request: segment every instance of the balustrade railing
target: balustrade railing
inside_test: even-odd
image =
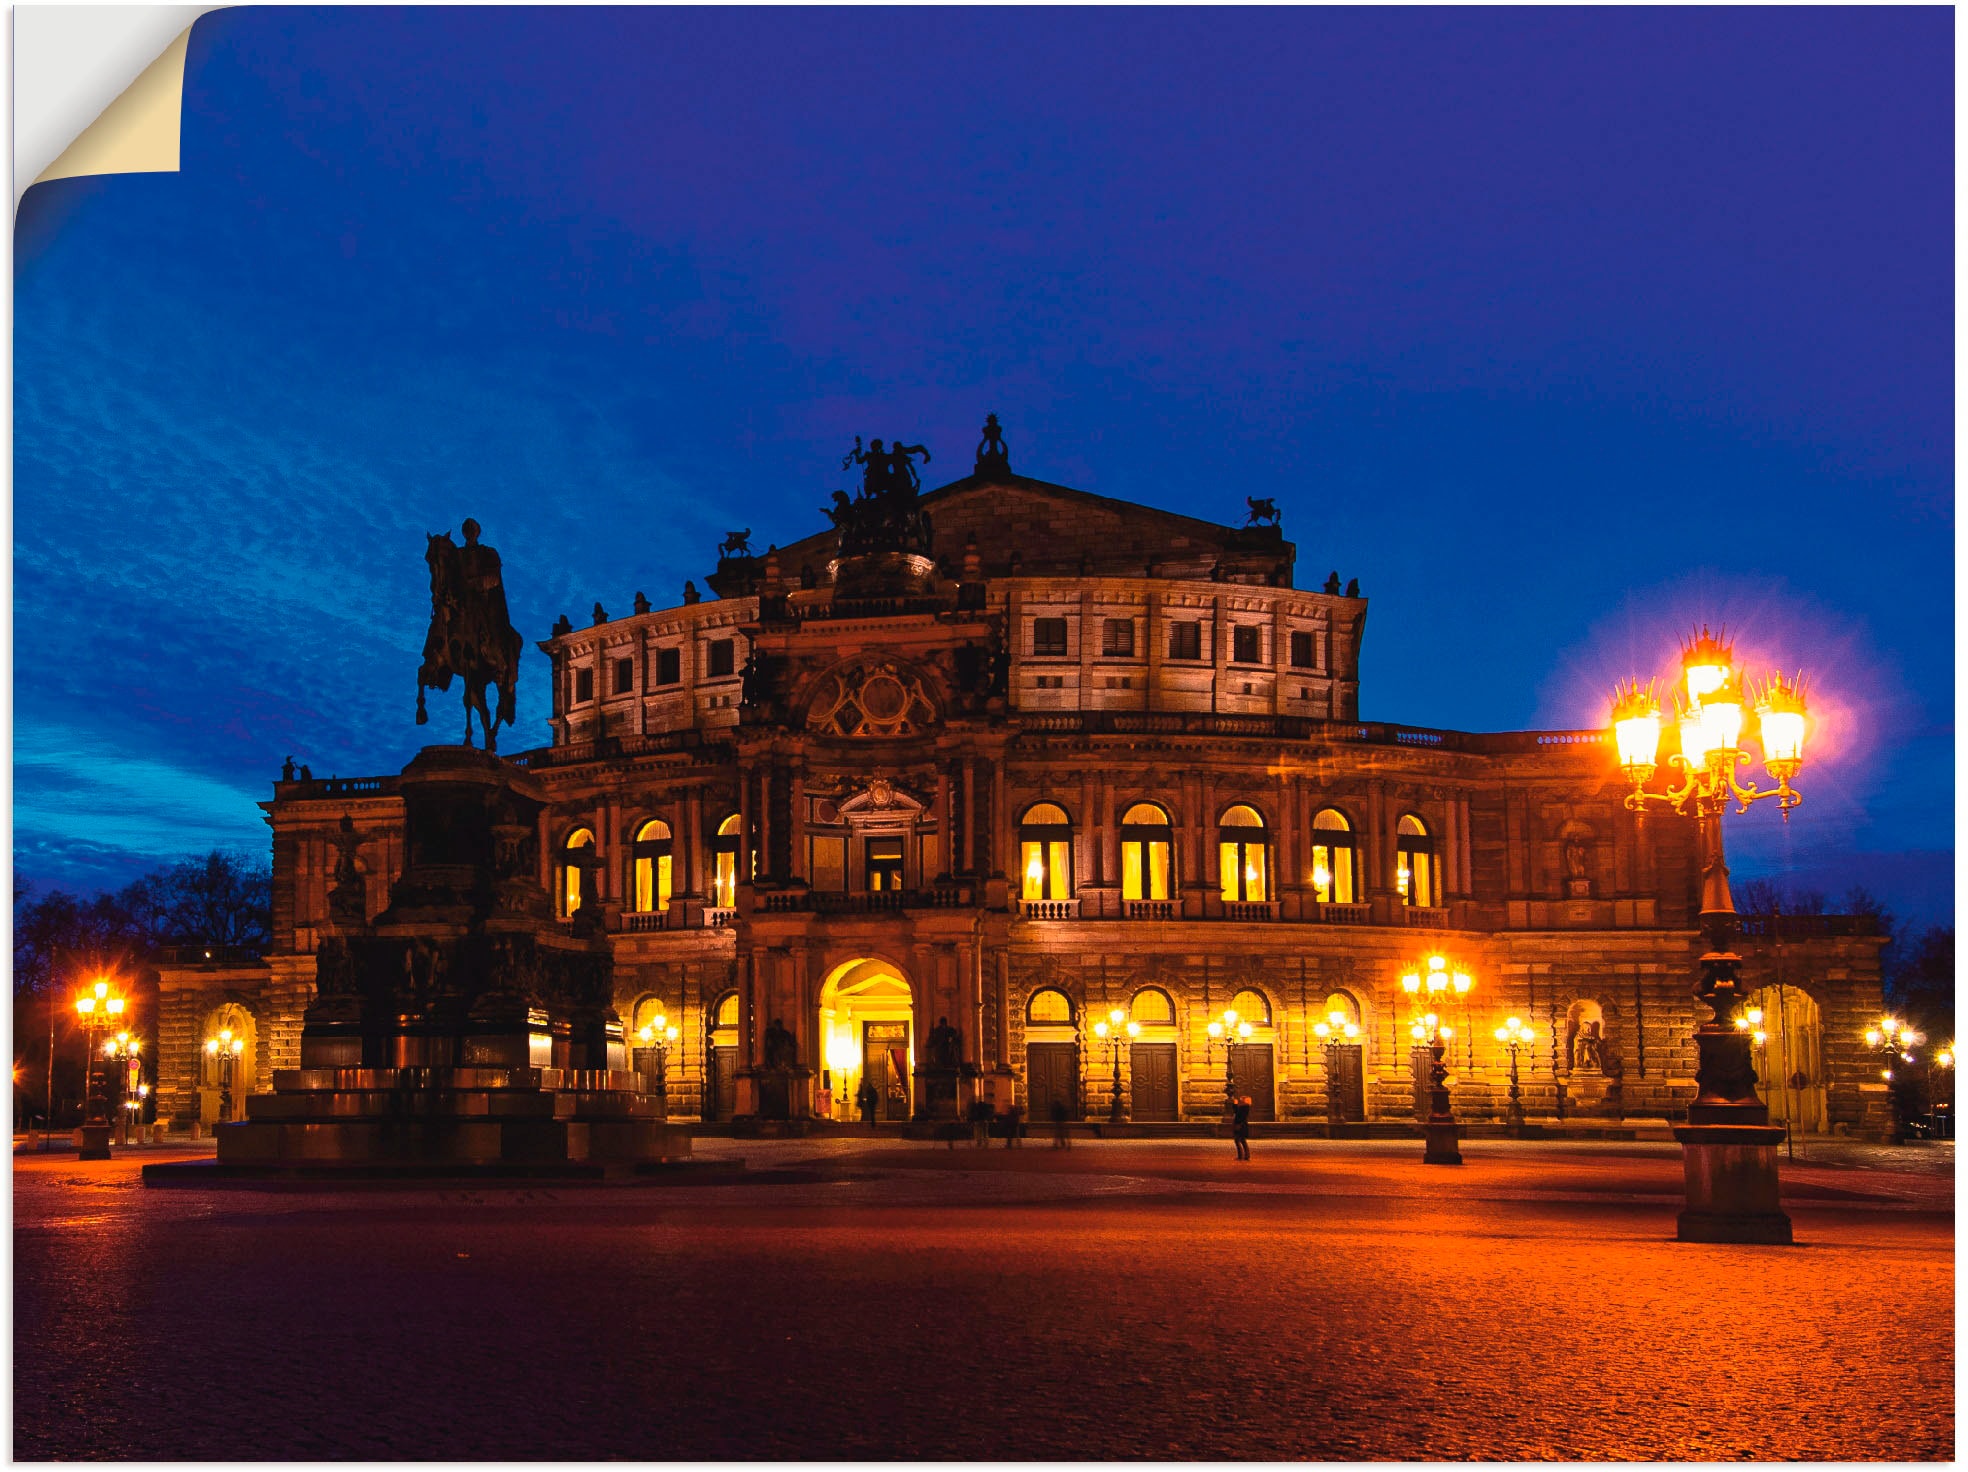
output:
[[[1336,924],[1365,924],[1370,922],[1371,910],[1369,905],[1361,903],[1324,903],[1311,906],[1307,917],[1321,923]]]
[[[1224,901],[1224,914],[1226,919],[1237,921],[1271,921],[1277,918],[1277,904],[1272,902]]]
[[[1080,915],[1080,902],[1077,898],[1059,899],[1021,899],[1014,899],[1015,911],[1025,919],[1043,921],[1076,920]]]
[[[1131,920],[1171,920],[1176,918],[1176,903],[1171,900],[1129,900],[1123,902],[1125,917]]]
[[[1445,907],[1404,906],[1402,910],[1405,924],[1410,927],[1423,928],[1445,928],[1449,922],[1449,910]]]

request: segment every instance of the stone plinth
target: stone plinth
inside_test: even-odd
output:
[[[1697,1124],[1675,1128],[1674,1135],[1683,1144],[1687,1207],[1678,1218],[1677,1238],[1683,1241],[1718,1243],[1789,1244],[1793,1241],[1790,1218],[1780,1209],[1777,1148],[1784,1138],[1783,1127],[1763,1125]]]

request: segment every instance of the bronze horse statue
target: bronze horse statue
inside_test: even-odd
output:
[[[463,527],[465,546],[454,545],[449,533],[426,534],[432,610],[418,681],[416,722],[427,723],[424,689],[448,690],[454,674],[462,680],[465,715],[464,745],[472,746],[472,715],[477,712],[487,753],[496,750],[496,727],[515,722],[516,684],[523,641],[509,620],[497,552],[478,543],[479,525],[468,518]],[[486,687],[498,686],[497,709],[487,706]]]

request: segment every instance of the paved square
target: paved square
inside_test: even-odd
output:
[[[704,1156],[744,1156],[754,1175],[737,1185],[213,1191],[143,1189],[136,1151],[103,1165],[26,1152],[15,1157],[16,1456],[188,1458],[1239,1458],[1924,1459],[1953,1457],[1953,1146],[1816,1149],[1783,1174],[1800,1247],[1697,1247],[1672,1241],[1681,1163],[1672,1146],[1475,1141],[1462,1169],[1423,1167],[1418,1142],[1257,1141],[1257,1160],[1238,1165],[1227,1142],[1085,1142],[1056,1152],[1037,1136],[1018,1151],[880,1141],[701,1141]]]

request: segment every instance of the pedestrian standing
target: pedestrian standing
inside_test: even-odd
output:
[[[1069,1112],[1064,1099],[1055,1098],[1052,1102],[1050,1111],[1054,1129],[1054,1148],[1070,1148],[1070,1135],[1068,1129]]]
[[[1233,1102],[1233,1138],[1237,1160],[1250,1160],[1249,1145],[1249,1125],[1252,1102],[1250,1096],[1240,1096]]]
[[[1019,1105],[1014,1101],[1008,1105],[1004,1115],[1006,1130],[1006,1143],[1008,1149],[1021,1145],[1022,1141],[1021,1119],[1023,1115]]]

